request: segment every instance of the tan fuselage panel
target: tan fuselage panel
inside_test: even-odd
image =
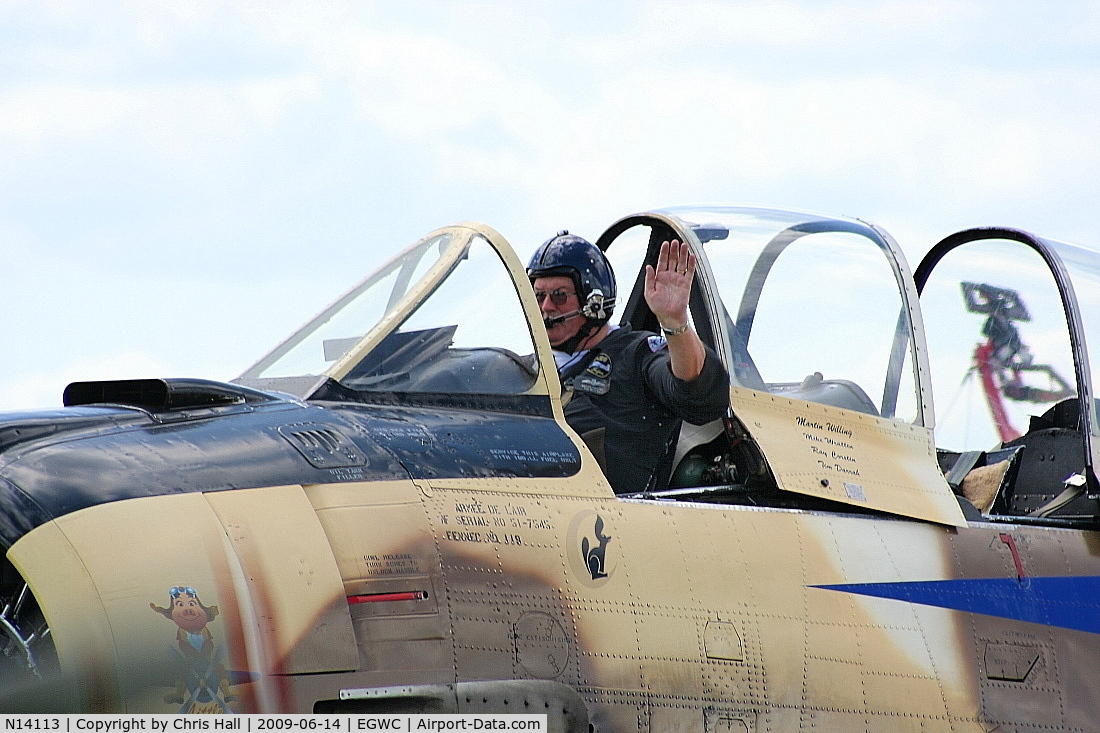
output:
[[[206,494],[194,493],[135,499],[97,506],[68,515],[33,530],[13,546],[8,556],[31,585],[50,626],[63,668],[78,675],[86,686],[81,695],[91,709],[178,712],[213,712],[223,701],[208,702],[209,710],[188,697],[179,666],[204,661],[221,697],[245,708],[280,708],[279,689],[249,683],[275,675],[356,669],[358,660],[341,579],[323,531],[300,485]]]

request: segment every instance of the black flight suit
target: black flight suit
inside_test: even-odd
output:
[[[670,469],[669,452],[671,440],[678,434],[682,419],[699,426],[725,415],[729,404],[729,376],[716,354],[708,347],[702,372],[692,381],[686,382],[674,376],[671,369],[671,358],[664,338],[645,331],[633,331],[626,325],[613,330],[594,350],[596,356],[577,354],[571,363],[587,365],[577,376],[570,376],[570,363],[561,366],[564,385],[573,387],[574,394],[565,407],[566,420],[581,436],[600,428],[604,428],[605,473],[616,493],[632,493],[666,486]]]

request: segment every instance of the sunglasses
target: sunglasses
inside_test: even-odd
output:
[[[543,291],[535,291],[536,302],[541,306],[544,301],[548,296],[555,307],[562,307],[567,303],[569,298],[575,294],[575,292],[562,289],[557,289],[549,292]]]
[[[186,586],[177,586],[169,589],[170,597],[174,599],[178,599],[180,595],[185,594],[189,595],[192,597],[197,597],[197,593],[192,587]]]

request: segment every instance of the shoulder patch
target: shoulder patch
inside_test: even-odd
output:
[[[600,353],[592,361],[583,373],[572,380],[572,387],[575,391],[597,395],[605,395],[610,391],[611,383],[610,378],[612,370],[612,360],[606,353]]]
[[[586,369],[586,373],[595,377],[605,379],[609,377],[612,371],[612,362],[609,356],[605,353],[599,353],[592,361]]]
[[[662,336],[655,335],[647,337],[647,341],[650,349],[654,353],[659,351],[667,346],[667,340]]]

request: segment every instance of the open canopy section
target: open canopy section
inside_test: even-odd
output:
[[[757,447],[780,494],[754,493],[753,464],[739,466],[749,503],[782,506],[820,506],[787,498],[795,494],[864,509],[955,525],[966,523],[958,503],[938,467],[931,432],[932,407],[916,291],[903,256],[887,233],[860,221],[751,208],[714,207],[668,209],[627,217],[614,225],[598,239],[619,274],[620,296],[630,286],[621,317],[635,327],[655,329],[657,325],[643,298],[644,264],[654,264],[662,240],[687,240],[700,261],[691,302],[691,319],[698,334],[722,356],[732,379],[733,457],[747,444]],[[677,496],[699,495],[687,486]]]
[[[713,307],[708,323],[696,323],[697,330],[714,338],[716,348],[727,354],[734,385],[924,425],[925,412],[913,343],[923,338],[910,306],[917,301],[904,258],[888,234],[864,222],[765,209],[714,207],[665,209],[649,217],[626,219],[610,231],[615,241],[607,250],[618,272],[639,272],[623,318],[643,325],[639,265],[652,240],[677,236],[697,240],[709,274],[701,285]],[[611,245],[607,233],[600,241]]]
[[[1093,389],[1097,376],[1089,360],[1088,343],[1100,340],[1100,253],[1010,229],[979,228],[958,233],[935,245],[915,272],[927,329],[932,378],[938,392],[936,442],[945,454],[969,454],[964,460],[981,467],[1002,466],[999,483],[985,499],[982,509],[993,515],[1092,521],[1096,514],[1095,446],[1098,427]]]
[[[342,399],[380,399],[399,394],[403,400],[434,396],[439,400],[463,399],[473,395],[540,397],[552,393],[544,375],[554,371],[541,364],[531,323],[535,303],[522,303],[516,283],[526,278],[521,263],[495,230],[471,223],[437,231],[399,254],[349,291],[236,380],[257,388],[287,392],[303,399],[338,393]]]

